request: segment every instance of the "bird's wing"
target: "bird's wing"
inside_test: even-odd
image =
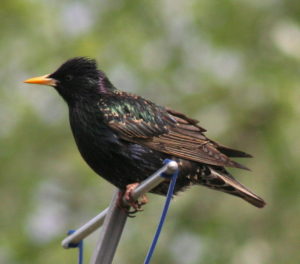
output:
[[[171,118],[173,117],[164,114],[165,110],[163,107],[158,106],[153,103],[138,96],[119,91],[116,91],[108,95],[104,94],[99,101],[98,105],[103,117],[104,121],[123,138],[130,139],[139,139],[148,140],[152,138],[168,132],[170,125],[175,125],[176,121]]]
[[[236,157],[242,152],[234,150],[221,146],[210,140],[203,134],[206,130],[198,125],[196,120],[189,118],[183,114],[168,108],[158,106],[151,102],[140,97],[127,94],[123,92],[118,92],[118,94],[111,95],[108,97],[103,96],[99,102],[99,106],[103,115],[104,121],[124,140],[146,146],[152,149],[178,157],[203,163],[220,166],[236,167],[238,168],[247,169],[246,167],[230,159],[219,147],[228,150],[228,152],[233,151]]]

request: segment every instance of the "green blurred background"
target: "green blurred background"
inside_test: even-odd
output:
[[[53,88],[22,84],[23,79],[52,72],[66,59],[76,56],[88,56],[95,58],[114,84],[121,89],[139,94],[160,104],[169,106],[200,120],[200,124],[208,129],[208,136],[225,144],[242,149],[254,155],[254,159],[243,161],[253,172],[230,170],[238,179],[264,198],[268,204],[265,209],[257,209],[237,198],[200,187],[195,187],[177,197],[172,205],[152,263],[199,264],[237,264],[300,263],[300,197],[299,164],[300,150],[299,132],[300,94],[299,86],[300,34],[300,2],[271,0],[192,0],[122,1],[14,0],[1,2],[0,17],[0,86],[0,192],[1,206],[0,263],[24,264],[76,263],[76,251],[62,249],[60,243],[67,230],[78,227],[106,207],[111,198],[114,188],[92,172],[80,157],[70,132],[66,105]],[[114,263],[142,263],[153,235],[165,199],[149,194],[150,201],[144,212],[128,222],[115,258]],[[98,233],[86,239],[85,258],[89,260],[97,240]]]

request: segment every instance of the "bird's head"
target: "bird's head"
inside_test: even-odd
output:
[[[112,86],[107,78],[103,72],[97,70],[97,65],[95,60],[84,57],[77,57],[67,61],[63,64],[53,73],[33,78],[28,79],[24,81],[26,83],[48,85],[54,87],[68,103],[72,103],[78,99],[86,97],[91,97],[97,94],[101,93],[101,86],[106,85],[108,89]]]

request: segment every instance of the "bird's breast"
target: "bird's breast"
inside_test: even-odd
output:
[[[120,151],[121,144],[117,136],[103,121],[100,114],[95,113],[92,111],[83,110],[79,109],[70,109],[69,117],[70,119],[70,124],[72,132],[78,148],[81,154],[88,164],[94,169],[95,169],[96,164],[103,163],[109,159],[110,159],[114,152]]]

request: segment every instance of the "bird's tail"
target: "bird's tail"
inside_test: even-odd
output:
[[[264,207],[266,203],[263,199],[256,195],[236,180],[224,169],[219,167],[213,167],[209,167],[211,173],[205,177],[205,179],[201,184],[205,185],[205,186],[210,188],[228,193],[239,197],[245,200],[251,204],[259,208],[260,208]]]

